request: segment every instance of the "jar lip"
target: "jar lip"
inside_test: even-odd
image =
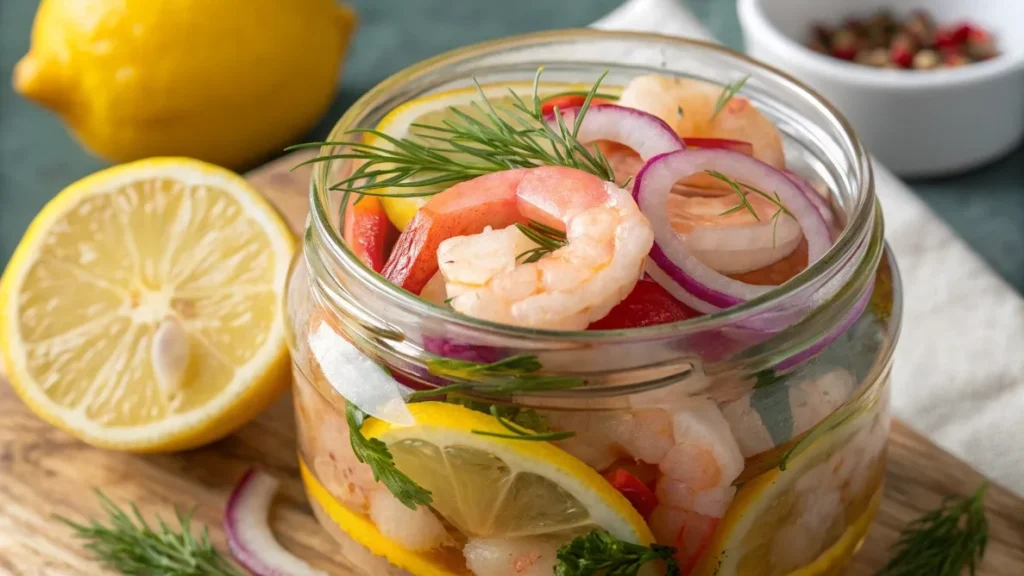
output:
[[[735,59],[784,81],[796,92],[801,92],[838,124],[842,134],[852,146],[854,164],[857,168],[858,197],[846,226],[826,254],[785,283],[753,299],[719,312],[668,324],[618,330],[570,331],[528,328],[488,321],[460,314],[451,309],[425,301],[388,281],[365,265],[351,250],[331,222],[324,185],[329,175],[331,162],[324,162],[313,172],[310,192],[311,226],[328,241],[326,246],[355,279],[403,305],[411,312],[457,325],[484,330],[505,336],[538,340],[573,340],[583,342],[610,342],[627,338],[657,338],[677,334],[682,331],[713,329],[770,309],[773,304],[790,296],[837,265],[871,230],[876,206],[873,171],[868,155],[849,122],[836,108],[813,89],[786,73],[741,53],[714,43],[647,32],[611,31],[581,28],[543,31],[510,36],[453,49],[396,72],[363,95],[345,112],[332,129],[328,140],[337,142],[365,111],[373,106],[382,94],[449,63],[499,51],[549,41],[595,40],[606,39],[654,41],[701,48]],[[333,145],[327,144],[319,150],[327,155]],[[880,220],[874,227],[881,230]]]

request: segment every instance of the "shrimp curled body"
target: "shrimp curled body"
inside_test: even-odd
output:
[[[445,239],[438,247],[437,260],[452,307],[459,312],[485,320],[535,328],[578,330],[603,317],[631,291],[640,277],[644,261],[653,244],[653,230],[628,192],[585,172],[569,168],[547,166],[519,171],[522,177],[506,179],[507,189],[499,193],[512,194],[520,217],[566,233],[566,244],[533,262],[522,263],[522,253],[538,246],[515,226]]]

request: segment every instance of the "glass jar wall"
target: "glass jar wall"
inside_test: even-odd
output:
[[[360,263],[339,235],[339,196],[330,191],[332,183],[355,168],[343,156],[317,166],[311,186],[311,217],[288,290],[301,470],[312,506],[346,558],[367,573],[461,574],[550,573],[560,546],[598,530],[630,543],[672,545],[683,574],[789,574],[815,563],[820,574],[841,569],[862,539],[880,500],[888,425],[888,374],[899,325],[900,293],[896,268],[883,243],[883,227],[866,155],[843,119],[816,95],[783,74],[716,46],[650,35],[588,31],[560,31],[504,39],[448,53],[397,74],[360,99],[337,124],[329,140],[343,143],[352,129],[371,128],[396,107],[424,95],[480,84],[530,82],[541,65],[544,82],[589,84],[606,71],[610,91],[644,72],[693,77],[723,85],[749,74],[743,92],[782,132],[788,166],[823,189],[836,224],[836,243],[825,256],[778,289],[726,311],[672,324],[625,330],[565,332],[527,329],[471,319],[402,291]],[[395,479],[376,479],[365,460],[378,457],[372,439],[384,442],[399,471],[429,493],[430,506],[406,507],[423,499],[394,489]],[[322,154],[344,156],[344,144],[326,146]],[[536,392],[535,381],[567,383]]]

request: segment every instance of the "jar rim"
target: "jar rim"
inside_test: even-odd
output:
[[[344,113],[331,130],[328,141],[336,143],[388,92],[452,63],[509,49],[553,41],[594,40],[609,39],[663,42],[703,49],[734,59],[784,82],[787,88],[801,94],[823,110],[830,121],[835,123],[853,151],[852,165],[856,167],[855,181],[859,184],[855,204],[841,233],[826,254],[788,281],[757,297],[722,311],[672,323],[616,330],[570,331],[521,327],[474,318],[423,300],[388,281],[365,265],[350,249],[339,231],[332,225],[327,190],[332,161],[322,162],[313,172],[310,190],[311,226],[320,237],[328,240],[323,247],[332,253],[332,258],[358,281],[424,317],[511,337],[553,341],[570,339],[579,342],[606,343],[627,338],[656,338],[678,334],[682,331],[713,329],[766,311],[776,303],[793,295],[835,268],[873,232],[878,234],[876,255],[870,259],[866,253],[850,280],[860,276],[866,285],[876,262],[881,258],[882,221],[880,217],[876,220],[877,201],[875,196],[873,171],[866,151],[846,118],[816,91],[781,70],[715,43],[645,32],[595,30],[586,28],[542,31],[505,37],[453,49],[396,72],[363,95]],[[327,155],[334,146],[329,143],[320,149],[321,154]],[[864,264],[869,264],[871,269],[861,275]]]

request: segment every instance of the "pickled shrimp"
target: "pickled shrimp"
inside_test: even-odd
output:
[[[476,234],[448,238],[438,244],[437,261],[451,306],[461,313],[496,322],[536,328],[578,330],[603,317],[632,290],[640,276],[644,261],[653,243],[653,231],[628,192],[587,173],[569,168],[551,166],[518,171],[520,178],[505,179],[505,188],[497,191],[490,181],[486,183],[489,195],[504,194],[515,199],[515,214],[487,215],[503,222],[521,218],[565,233],[566,243],[532,262],[521,262],[520,255],[538,246],[515,226],[484,230]]]
[[[562,542],[533,537],[511,539],[493,538],[470,539],[463,549],[467,566],[476,576],[548,576],[552,574],[556,561],[556,553]]]
[[[368,509],[370,497],[377,486],[369,465],[359,462],[352,450],[348,425],[343,414],[343,409],[338,409],[323,398],[318,391],[298,376],[294,388],[296,410],[300,413],[297,420],[301,428],[302,451],[323,485],[333,496],[354,510],[364,512]]]
[[[578,411],[553,411],[545,414],[549,425],[557,429],[576,431],[574,436],[559,442],[559,446],[597,470],[603,471],[620,459],[628,459],[656,465],[674,445],[671,417],[666,410],[653,408],[630,411],[608,412]]]
[[[781,138],[774,124],[754,107],[746,98],[735,96],[729,99],[718,113],[713,113],[724,90],[721,86],[693,79],[650,75],[633,78],[623,92],[617,104],[638,109],[658,117],[671,126],[684,140],[688,137],[726,139],[747,142],[752,145],[754,157],[778,169],[785,169],[785,158]]]
[[[732,484],[742,471],[744,460],[727,422],[716,404],[706,397],[694,396],[684,400],[672,410],[672,427],[675,444],[658,464],[661,473],[654,490],[659,503],[648,520],[652,530],[659,543],[676,547],[682,571],[685,575],[696,563],[709,546],[720,518],[724,515],[737,490]]]
[[[666,203],[672,228],[686,239],[688,250],[702,262],[717,272],[728,274],[749,272],[778,261],[791,254],[798,246],[803,236],[801,227],[792,216],[781,214],[775,219],[776,206],[761,196],[749,194],[746,199],[756,216],[747,210],[729,212],[736,204],[736,198],[731,196],[715,197],[696,197],[670,194]]]
[[[414,510],[407,507],[381,485],[373,492],[369,505],[369,516],[383,535],[409,550],[418,551],[434,549],[443,545],[455,544],[441,522],[428,507],[419,506]]]

